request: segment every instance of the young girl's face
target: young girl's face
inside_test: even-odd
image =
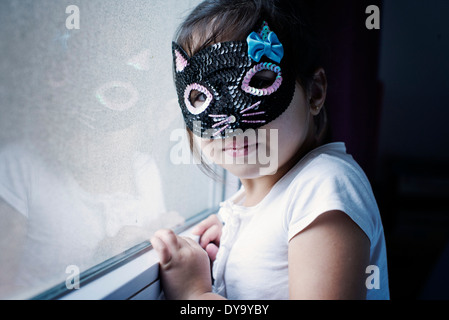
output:
[[[256,130],[248,130],[239,136],[222,139],[204,139],[194,136],[195,142],[199,144],[204,156],[214,163],[219,165],[241,179],[254,179],[266,175],[273,175],[280,169],[289,168],[298,161],[302,150],[306,150],[314,140],[314,126],[312,110],[309,105],[307,95],[302,87],[297,82],[293,99],[286,111],[274,120]]]

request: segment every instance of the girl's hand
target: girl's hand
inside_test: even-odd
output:
[[[163,229],[156,232],[151,241],[153,247],[159,255],[160,259],[160,268],[162,285],[167,299],[183,300],[190,299],[195,299],[212,291],[210,264],[208,256],[201,246],[190,238],[177,236],[172,230]]]
[[[203,249],[205,249],[209,257],[212,262],[216,259],[216,257],[220,243],[220,239],[222,234],[222,228],[223,226],[217,215],[214,214],[203,220],[203,221],[193,228],[192,233],[200,236],[200,244]]]

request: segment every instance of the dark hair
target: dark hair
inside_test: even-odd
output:
[[[250,33],[259,29],[262,25],[263,21],[267,21],[271,30],[275,32],[283,46],[285,53],[284,58],[293,68],[298,82],[307,93],[313,81],[314,74],[322,65],[322,51],[312,22],[315,18],[314,0],[205,0],[196,7],[179,27],[174,40],[191,56],[204,48],[217,42],[232,41],[244,41]],[[315,119],[317,126],[326,123],[325,109]],[[192,133],[187,128],[190,138],[190,148],[194,157],[200,154],[194,147]],[[214,176],[215,174],[211,168],[203,165],[202,170],[207,174]]]

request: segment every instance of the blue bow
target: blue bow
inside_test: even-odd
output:
[[[266,40],[263,40],[259,34],[253,31],[247,38],[248,48],[248,54],[254,61],[259,62],[263,55],[267,56],[270,59],[280,64],[280,62],[284,55],[284,49],[277,36],[274,32],[270,32]]]

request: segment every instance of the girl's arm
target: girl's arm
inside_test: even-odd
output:
[[[351,218],[341,211],[330,211],[321,215],[305,229],[291,239],[289,245],[289,289],[290,299],[306,299],[310,300],[323,299],[366,299],[365,272],[366,268],[369,264],[370,242],[366,235]]]
[[[291,299],[365,299],[366,295],[365,280],[366,276],[365,271],[369,263],[370,242],[365,234],[344,212],[332,211],[321,215],[305,229],[292,238],[289,244],[289,290]],[[170,230],[163,229],[157,232],[151,241],[160,258],[161,278],[165,294],[168,299],[225,299],[220,296],[212,293],[209,257],[202,247],[191,239],[177,236]]]
[[[202,300],[225,299],[222,297],[212,293],[210,262],[208,255],[202,247],[192,239],[178,236],[171,230],[163,229],[156,232],[151,241],[154,248],[158,253],[160,258],[160,267],[161,279],[165,294],[168,299],[181,300]]]

